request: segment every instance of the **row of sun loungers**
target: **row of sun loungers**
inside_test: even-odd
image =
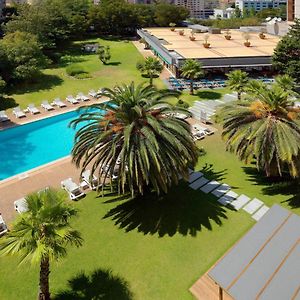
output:
[[[252,199],[244,194],[240,195],[233,191],[229,185],[225,183],[221,183],[215,180],[210,180],[204,177],[203,172],[192,172],[191,170],[189,178],[189,187],[195,190],[200,190],[206,194],[210,193],[218,198],[217,201],[221,204],[225,206],[229,205],[236,210],[240,210],[241,208],[252,216],[253,219],[257,221],[267,212],[269,208],[260,200],[256,198]]]
[[[14,108],[13,109],[13,115],[17,118],[22,118],[26,117],[26,112],[28,112],[32,114],[32,115],[39,114],[40,110],[33,104],[29,104],[27,108],[23,111],[19,106]],[[55,98],[52,103],[50,103],[46,100],[42,101],[41,106],[41,108],[45,110],[46,111],[51,111],[55,109],[55,107],[62,108],[66,107],[67,105],[59,98]],[[77,104],[81,102],[85,102],[90,100],[90,97],[89,97],[84,94],[80,92],[81,93],[78,93],[76,97],[69,95],[66,97],[66,101],[72,104]],[[100,98],[100,93],[104,90],[100,89],[96,92],[94,90],[90,90],[89,95],[90,96],[94,98]],[[5,122],[10,120],[5,111],[0,111],[0,122]]]
[[[205,136],[214,134],[214,131],[206,127],[202,126],[198,124],[194,124],[191,131],[194,139],[196,142],[196,140],[200,140],[205,138]]]

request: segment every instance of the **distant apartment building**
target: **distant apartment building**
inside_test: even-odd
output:
[[[287,19],[288,21],[292,21],[296,18],[300,18],[300,0],[288,0],[287,3]]]
[[[182,6],[186,8],[190,11],[190,17],[193,18],[210,18],[208,17],[214,14],[214,9],[218,7],[219,5],[219,0],[171,0],[170,3],[175,5]]]
[[[286,5],[286,0],[236,0],[235,3],[236,7],[238,7],[242,12],[247,9],[249,10],[254,9],[255,11],[259,11],[264,9],[268,9],[279,8],[280,5]]]

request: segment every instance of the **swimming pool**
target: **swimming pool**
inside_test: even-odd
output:
[[[0,131],[0,180],[3,180],[12,176],[19,174],[61,158],[70,155],[74,140],[75,132],[73,129],[68,127],[68,123],[80,115],[78,111],[73,111],[26,124],[2,131]]]

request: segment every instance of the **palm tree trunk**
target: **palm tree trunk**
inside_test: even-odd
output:
[[[193,81],[192,79],[190,82],[190,94],[193,95],[194,94]]]
[[[241,92],[237,92],[237,97],[239,102],[241,99]]]
[[[150,75],[150,82],[149,83],[151,87],[153,84],[153,77],[154,76]]]
[[[49,281],[50,268],[49,267],[49,257],[42,259],[40,265],[40,278],[39,287],[40,287],[38,299],[41,300],[50,300]]]

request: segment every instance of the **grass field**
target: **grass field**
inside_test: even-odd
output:
[[[91,89],[97,90],[102,87],[112,87],[118,83],[129,83],[132,81],[141,82],[147,80],[141,77],[139,72],[135,69],[137,61],[142,59],[142,57],[133,44],[128,41],[116,41],[97,39],[74,43],[71,47],[64,52],[59,65],[43,70],[43,74],[36,83],[32,83],[14,87],[8,97],[25,108],[28,103],[34,103],[38,106],[45,99],[50,101],[57,97],[61,97],[63,99],[70,94],[76,95],[80,91],[86,93]],[[103,45],[110,45],[112,59],[108,65],[103,65],[96,54],[86,54],[82,52],[80,45],[96,41]],[[66,74],[66,67],[71,64],[82,65],[85,70],[91,74],[92,78],[82,80],[71,77]],[[155,79],[154,83],[162,84],[159,79]],[[7,105],[14,103],[8,100]]]
[[[233,211],[220,207],[214,198],[192,190],[184,183],[177,187],[164,199],[144,199],[126,202],[108,201],[112,198],[96,198],[94,193],[90,194],[85,198],[75,204],[80,211],[80,216],[73,224],[82,234],[85,241],[82,248],[70,249],[68,257],[59,263],[53,265],[51,276],[52,293],[57,294],[68,289],[68,281],[82,272],[86,275],[90,275],[97,271],[111,270],[118,279],[108,278],[105,272],[94,281],[95,289],[85,282],[77,283],[80,289],[89,289],[95,298],[81,298],[61,296],[53,299],[101,299],[95,297],[109,289],[113,289],[113,296],[109,296],[110,291],[103,299],[119,300],[128,299],[171,299],[192,299],[188,289],[231,245],[247,231],[254,222],[246,213]],[[1,273],[6,275],[0,277],[0,299],[12,300],[17,299],[34,299],[37,292],[38,269],[27,265],[17,267],[16,257],[11,258],[1,258],[0,265]],[[128,296],[127,289],[132,295]]]

